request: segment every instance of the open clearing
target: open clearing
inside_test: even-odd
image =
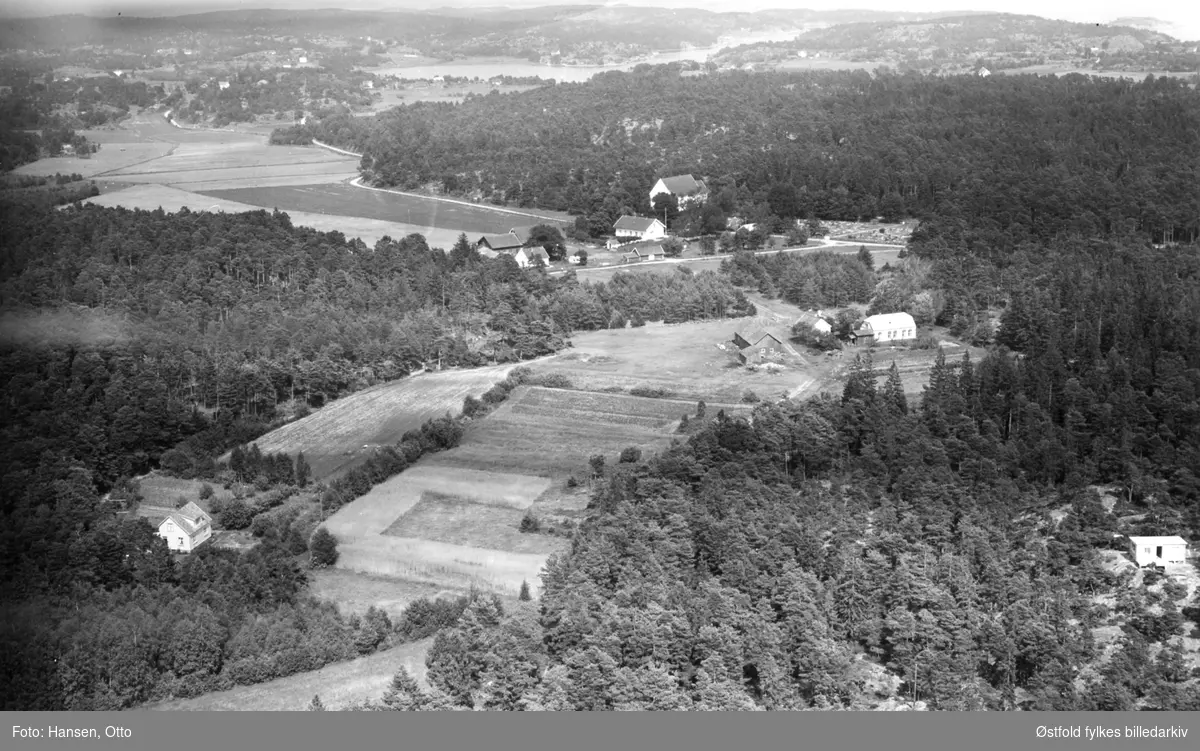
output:
[[[60,157],[43,159],[20,166],[14,170],[14,174],[31,175],[78,174],[89,177],[135,166],[165,156],[171,152],[173,143],[151,142],[115,143],[105,143],[98,152],[87,157]]]
[[[223,211],[229,213],[263,210],[263,207],[243,204],[157,184],[138,184],[88,199],[84,203],[133,209],[155,210],[160,208],[168,212],[176,212],[185,207],[193,211]],[[324,232],[340,232],[348,238],[359,238],[372,247],[384,236],[399,239],[413,233],[423,234],[431,247],[451,248],[459,233],[451,230],[430,229],[394,222],[348,216],[317,214],[289,211],[288,215],[294,225],[307,227]]]
[[[512,366],[504,365],[457,371],[446,371],[422,374],[375,386],[337,400],[308,416],[288,424],[258,439],[256,443],[263,452],[282,452],[292,455],[302,451],[312,467],[314,478],[321,479],[354,466],[364,460],[376,446],[398,443],[405,432],[418,428],[428,419],[460,413],[466,395],[479,396],[506,377]]]
[[[519,526],[524,513],[518,509],[488,504],[427,490],[417,503],[388,527],[383,534],[399,537],[418,538],[432,541],[519,553],[550,554],[562,548],[562,541],[550,537],[520,532]]]
[[[343,615],[364,614],[371,605],[383,609],[394,622],[411,602],[420,598],[435,599],[441,596],[453,597],[464,594],[465,590],[448,590],[434,584],[380,577],[334,568],[324,568],[309,573],[309,594],[320,600],[333,603]]]
[[[468,205],[443,201],[428,197],[378,191],[347,185],[320,184],[201,191],[206,195],[281,210],[344,215],[400,222],[424,228],[439,228],[472,233],[488,233],[507,232],[510,228],[537,223],[538,218],[495,210],[485,205]],[[521,209],[549,221],[559,222],[568,220],[569,216],[560,212]]]
[[[752,371],[737,362],[735,349],[730,344],[736,330],[757,322],[753,317],[672,324],[651,324],[635,329],[609,329],[572,334],[573,348],[549,360],[538,368],[539,372],[560,373],[570,378],[576,388],[600,391],[611,389],[627,390],[638,385],[659,386],[684,399],[731,403],[739,403],[745,391],[751,390],[763,398],[772,398],[789,391],[809,376],[808,356],[792,356],[788,365],[778,372]],[[781,322],[770,327],[783,339],[790,324]]]
[[[516,595],[523,580],[535,587],[546,558],[546,553],[518,552],[482,547],[493,540],[490,529],[474,527],[479,537],[460,529],[457,543],[383,534],[421,501],[427,491],[453,495],[469,501],[472,511],[487,503],[518,514],[551,486],[548,478],[433,465],[425,461],[378,485],[328,518],[326,526],[339,540],[338,568],[381,576],[401,577],[459,587],[477,586]]]
[[[314,695],[319,695],[327,710],[342,709],[348,705],[367,700],[378,700],[387,690],[397,670],[402,666],[425,688],[425,655],[434,640],[430,638],[396,647],[364,657],[264,683],[205,694],[196,698],[168,701],[145,708],[160,711],[298,711],[306,709]]]

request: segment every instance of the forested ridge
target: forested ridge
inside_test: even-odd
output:
[[[1155,241],[1195,239],[1200,231],[1196,185],[1200,180],[1200,94],[1183,82],[1165,77],[1139,82],[1070,76],[941,77],[879,72],[729,73],[681,79],[675,66],[642,67],[630,73],[606,73],[580,84],[560,84],[517,94],[474,97],[461,104],[417,103],[369,118],[333,117],[303,128],[306,134],[365,154],[362,172],[377,184],[413,188],[432,183],[450,193],[567,211],[584,216],[592,227],[609,227],[620,213],[649,213],[648,192],[659,176],[686,173],[704,177],[728,214],[761,205],[782,218],[852,219],[879,215],[969,218],[972,226],[994,226],[1013,243],[1047,240],[1073,222],[1101,234],[1129,222]]]

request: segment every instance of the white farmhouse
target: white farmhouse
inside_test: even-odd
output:
[[[614,225],[614,233],[618,239],[625,238],[640,240],[658,240],[666,237],[666,227],[659,219],[622,215]]]
[[[1138,566],[1161,565],[1186,562],[1187,553],[1187,542],[1179,536],[1129,536],[1134,559]]]
[[[691,174],[661,178],[657,181],[649,193],[649,198],[652,206],[656,196],[663,193],[675,195],[681,208],[692,201],[702,201],[707,197],[708,189],[704,182],[694,178]]]
[[[544,248],[533,246],[535,247],[523,247],[518,249],[512,256],[520,268],[527,268],[534,267],[538,265],[548,266],[550,262],[549,256],[547,252]]]
[[[916,325],[912,316],[907,313],[876,314],[867,318],[859,329],[852,333],[851,337],[852,343],[868,342],[881,343],[911,340],[916,338]]]
[[[211,517],[192,501],[169,515],[158,525],[158,534],[166,540],[169,548],[175,552],[190,553],[211,537]]]

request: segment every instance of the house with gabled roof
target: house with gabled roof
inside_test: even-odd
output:
[[[661,178],[657,181],[649,193],[649,199],[652,206],[657,195],[665,193],[676,197],[681,207],[693,201],[702,201],[706,199],[708,192],[708,188],[704,182],[695,178],[690,174]]]
[[[157,534],[166,540],[169,548],[175,552],[190,553],[210,538],[212,533],[211,517],[194,502],[188,502],[186,505],[167,515],[158,525]]]
[[[853,344],[868,343],[882,343],[903,341],[915,339],[917,334],[915,320],[907,313],[901,313],[879,314],[868,317],[859,329],[851,333],[851,340]]]
[[[536,266],[539,264],[547,266],[550,264],[550,259],[546,250],[541,247],[533,246],[535,247],[523,247],[517,250],[512,256],[520,268],[528,268]]]
[[[614,233],[618,239],[649,240],[662,239],[666,237],[666,226],[659,219],[626,215],[622,215],[614,225]]]
[[[832,332],[832,323],[818,311],[804,311],[798,318],[793,326],[805,325],[822,334],[828,334]]]
[[[778,357],[784,353],[783,342],[779,337],[773,334],[759,324],[753,324],[734,333],[733,343],[739,352],[739,360],[744,363],[755,363]]]
[[[518,236],[511,232],[502,234],[483,234],[476,242],[476,247],[479,251],[485,248],[499,252],[514,252],[525,244]]]

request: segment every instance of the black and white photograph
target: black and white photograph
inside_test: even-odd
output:
[[[11,748],[220,748],[152,742],[110,721],[50,728],[18,719],[24,713],[141,718],[217,712],[758,712],[1014,714],[1030,718],[1006,747],[1101,748],[1111,724],[1127,749],[1195,748],[1200,699],[1200,6],[1166,0],[640,0],[611,2],[560,0],[13,0],[0,13],[0,709],[14,718]]]

